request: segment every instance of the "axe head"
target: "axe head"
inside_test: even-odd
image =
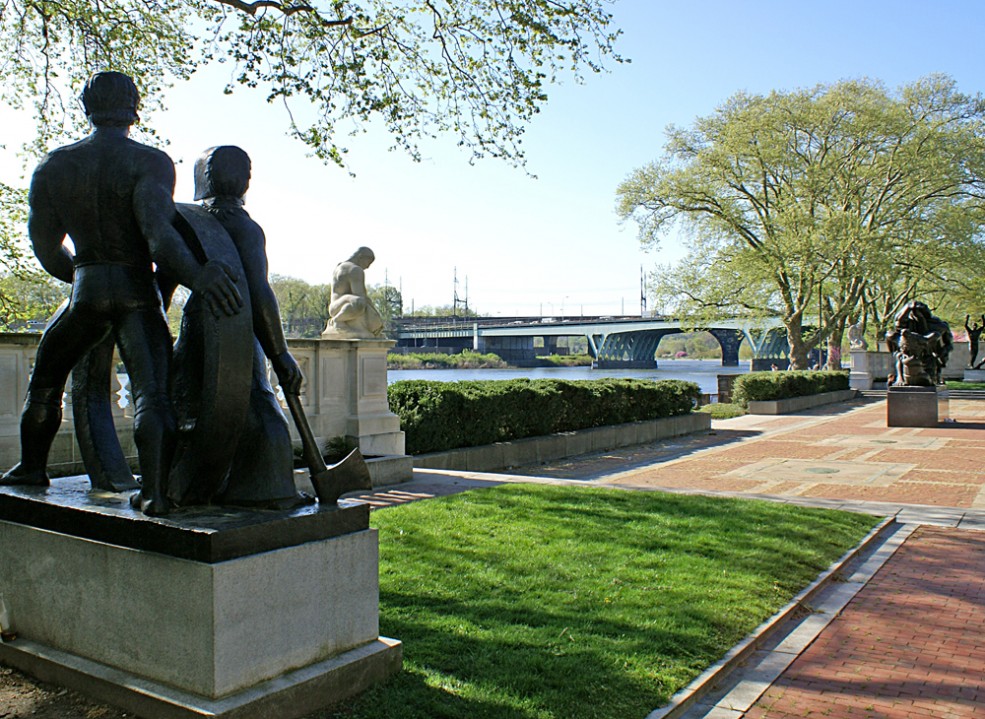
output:
[[[344,493],[360,490],[372,490],[372,484],[371,477],[365,461],[358,448],[351,451],[346,457],[337,463],[317,472],[312,471],[310,478],[320,504],[336,504],[339,497]]]

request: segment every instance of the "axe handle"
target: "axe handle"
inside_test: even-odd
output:
[[[303,456],[312,474],[318,474],[326,471],[327,467],[313,435],[301,405],[299,394],[285,393],[285,398],[295,424],[301,436]]]

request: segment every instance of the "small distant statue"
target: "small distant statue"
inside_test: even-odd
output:
[[[330,318],[322,337],[370,338],[379,337],[384,329],[383,319],[368,297],[365,280],[365,270],[369,268],[375,259],[373,251],[367,247],[360,247],[345,261],[339,264],[334,271],[329,312]]]
[[[868,345],[864,337],[864,330],[860,322],[857,322],[848,326],[848,337],[850,350],[863,351],[868,349]]]
[[[887,345],[894,354],[894,368],[887,381],[890,386],[934,386],[941,383],[942,373],[953,346],[953,336],[947,323],[932,314],[927,305],[918,301],[910,301],[895,318],[895,328],[886,334]]]
[[[979,340],[985,326],[985,314],[982,314],[982,324],[975,322],[969,327],[970,315],[966,315],[965,326],[969,341],[970,357],[968,367],[972,369],[980,369],[985,362],[985,358],[980,364],[976,365],[976,361],[979,350]]]

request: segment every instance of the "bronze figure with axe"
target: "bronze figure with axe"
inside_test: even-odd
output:
[[[315,440],[301,405],[299,394],[285,393],[285,398],[293,419],[301,437],[303,458],[309,469],[311,481],[320,504],[336,504],[339,497],[345,493],[360,490],[372,490],[372,484],[369,470],[359,449],[355,448],[342,460],[331,466],[327,466]]]

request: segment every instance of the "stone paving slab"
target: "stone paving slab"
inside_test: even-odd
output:
[[[859,400],[842,407],[840,413],[817,411],[787,418],[788,422],[739,422],[746,417],[715,423],[704,447],[695,447],[688,455],[644,463],[645,448],[636,449],[635,466],[605,475],[602,458],[583,458],[581,467],[604,483],[636,488],[693,489],[807,497],[823,499],[985,509],[985,451],[985,426],[977,421],[982,401],[956,400],[950,404],[953,421],[935,428],[887,428],[885,402]],[[553,476],[574,476],[580,465],[572,459],[566,467],[545,467],[516,470]],[[607,460],[615,465],[615,456]]]

